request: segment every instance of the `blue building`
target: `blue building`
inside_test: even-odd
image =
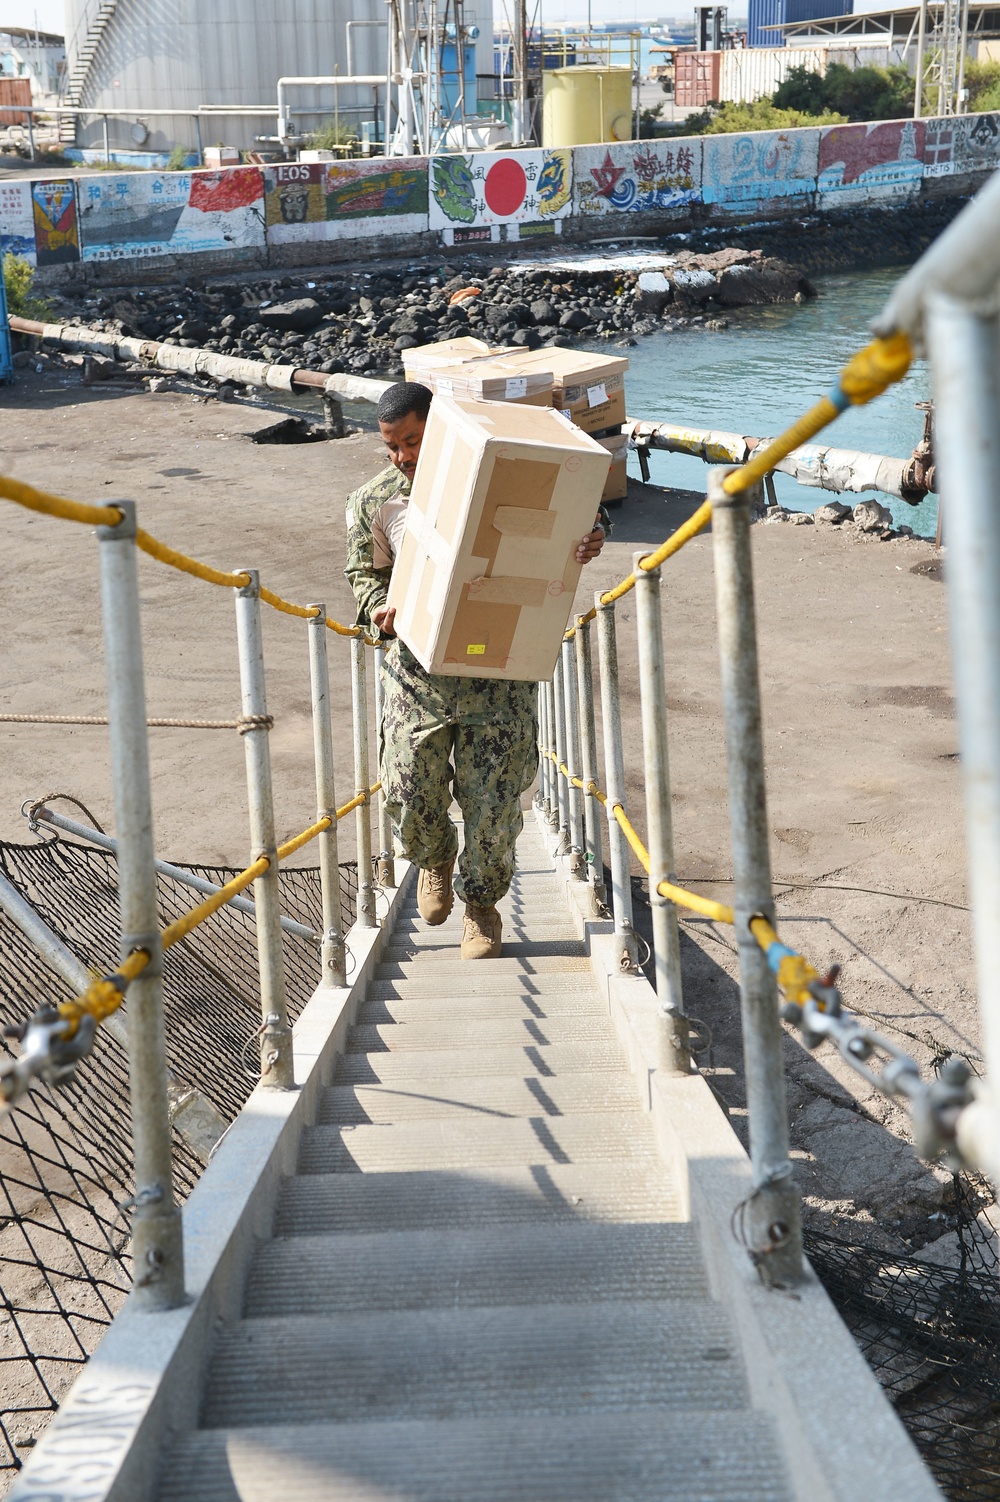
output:
[[[748,0],[748,46],[753,47],[772,47],[784,45],[784,35],[780,32],[766,30],[762,28],[793,22],[804,21],[853,14],[853,0]]]

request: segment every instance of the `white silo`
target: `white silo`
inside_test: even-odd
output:
[[[178,144],[194,149],[199,145],[199,127],[191,117],[152,114],[158,110],[195,110],[203,106],[222,107],[200,122],[201,143],[253,148],[259,137],[277,136],[277,83],[281,77],[386,75],[388,49],[387,22],[389,8],[384,0],[67,0],[67,102],[96,112],[81,119],[76,138],[83,146],[100,147],[104,139],[103,110],[120,110],[126,114],[107,118],[110,144],[120,150],[168,151]],[[345,125],[384,120],[386,86],[348,85],[288,88],[289,116],[304,133],[339,115]],[[230,111],[266,109],[268,114],[226,113]]]

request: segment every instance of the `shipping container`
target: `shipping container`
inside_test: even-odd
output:
[[[679,51],[675,51],[675,106],[690,109],[702,109],[711,102],[720,99],[722,52]]]
[[[0,78],[0,106],[20,105],[30,106],[32,102],[30,78]],[[16,124],[27,125],[29,118],[27,113],[6,109],[0,116],[0,129]]]
[[[750,102],[771,95],[793,68],[804,67],[823,76],[827,66],[827,48],[790,48],[773,46],[730,50],[722,53],[721,92],[718,97],[721,101]]]

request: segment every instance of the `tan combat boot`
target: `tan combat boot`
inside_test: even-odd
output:
[[[463,960],[485,959],[500,957],[502,918],[495,906],[485,907],[467,903],[463,924],[463,936],[461,946],[461,956]]]
[[[420,916],[428,925],[435,926],[443,924],[451,913],[453,905],[452,874],[454,866],[454,859],[438,867],[420,869],[417,886],[417,905]]]

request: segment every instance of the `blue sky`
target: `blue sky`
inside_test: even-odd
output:
[[[37,14],[37,25],[40,30],[63,34],[65,25],[65,8],[63,0],[0,0],[0,31],[6,26],[23,27],[35,27]]]

